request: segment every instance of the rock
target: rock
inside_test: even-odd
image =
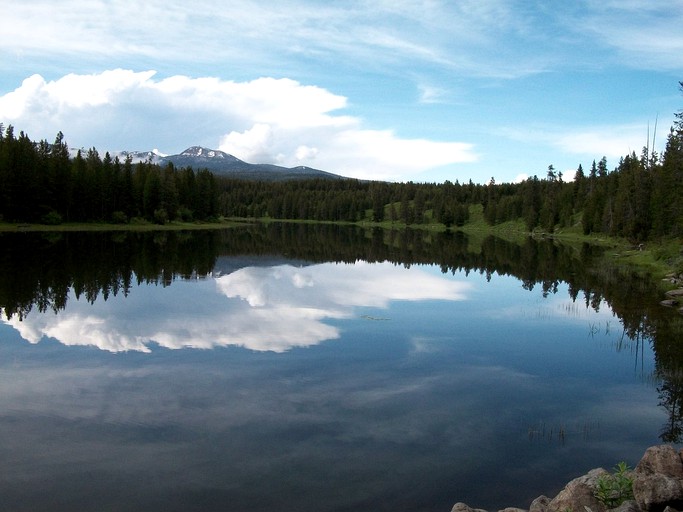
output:
[[[683,297],[683,288],[679,288],[671,290],[670,290],[665,293],[668,297]]]
[[[529,509],[529,512],[546,512],[551,499],[543,495],[541,495],[532,502]]]
[[[634,497],[641,509],[660,511],[669,506],[679,509],[683,504],[683,461],[679,453],[670,445],[661,445],[648,448],[635,470],[633,478],[633,489]]]
[[[565,487],[555,498],[550,501],[547,510],[549,512],[566,512],[568,509],[576,512],[584,512],[586,506],[593,512],[605,512],[606,508],[595,496],[594,493],[597,486],[597,479],[601,476],[609,473],[603,468],[598,468],[592,470],[587,474],[571,481]]]
[[[641,508],[639,507],[637,502],[633,500],[624,501],[619,507],[610,510],[610,512],[642,512]]]
[[[508,507],[506,508],[498,511],[501,512],[529,512],[524,509],[517,508],[513,507]]]
[[[461,502],[457,502],[453,507],[451,511],[452,512],[486,512],[485,510],[481,509],[474,509],[470,507],[466,504]]]
[[[674,299],[666,299],[662,301],[659,303],[663,306],[668,307],[674,307],[678,305],[678,300]]]
[[[644,510],[662,510],[668,506],[680,507],[683,503],[683,481],[660,474],[653,474],[649,475],[641,474],[635,474],[633,484],[633,490],[634,496],[639,506]]]
[[[635,469],[635,474],[647,474],[645,475],[659,474],[683,480],[683,460],[680,454],[670,445],[659,445],[648,448]]]

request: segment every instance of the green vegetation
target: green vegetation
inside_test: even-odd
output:
[[[608,474],[600,476],[597,481],[597,487],[595,493],[596,498],[609,509],[616,508],[625,501],[633,499],[633,480],[629,473],[630,469],[625,462],[620,462],[614,469],[613,474]]]

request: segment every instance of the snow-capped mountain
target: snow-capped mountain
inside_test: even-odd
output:
[[[176,168],[191,167],[196,170],[207,169],[217,175],[246,179],[270,181],[309,178],[317,178],[338,179],[342,176],[304,166],[299,166],[291,168],[269,164],[253,164],[245,162],[232,155],[219,150],[210,149],[199,146],[191,146],[179,154],[162,156],[157,152],[139,152],[134,154],[143,156],[148,155],[142,161],[148,160],[161,165],[172,163]]]
[[[192,146],[183,151],[180,156],[194,157],[199,158],[205,158],[228,159],[235,159],[235,157],[219,150],[213,150],[201,147],[202,146]]]
[[[328,179],[339,179],[344,177],[335,174],[304,166],[298,166],[291,168],[270,164],[253,164],[245,162],[223,151],[210,149],[199,146],[191,146],[178,154],[172,155],[164,155],[155,149],[150,151],[122,151],[110,153],[111,158],[118,158],[122,162],[129,158],[133,164],[147,162],[163,166],[171,163],[177,168],[190,167],[196,171],[206,169],[217,175],[242,179],[268,181],[281,181],[293,179],[321,178]],[[82,154],[85,158],[89,150],[80,149]],[[71,149],[72,157],[76,156],[78,149]]]
[[[156,149],[149,151],[125,151],[109,152],[111,159],[118,157],[121,162],[125,161],[126,159],[130,157],[132,163],[135,164],[142,162],[149,162],[159,164],[161,163],[163,158],[167,157]],[[80,151],[83,158],[87,157],[89,150],[84,148],[69,148],[70,157],[74,159],[79,151]],[[98,152],[99,157],[103,159],[104,155]]]
[[[206,168],[220,174],[220,170],[229,166],[243,164],[249,165],[235,157],[222,151],[210,149],[199,146],[193,146],[186,149],[179,154],[175,155],[166,156],[164,161],[171,162],[178,167]]]
[[[156,163],[160,163],[161,161],[166,155],[160,153],[158,150],[155,149],[151,151],[123,151],[116,153],[120,160],[124,161],[127,157],[131,158],[132,163],[147,162]]]

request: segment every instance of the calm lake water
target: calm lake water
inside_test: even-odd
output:
[[[540,494],[554,496],[567,481],[597,466],[610,467],[623,460],[633,466],[648,446],[666,441],[680,442],[680,384],[676,338],[681,331],[677,316],[659,306],[651,285],[592,266],[595,252],[530,241],[523,247],[491,239],[480,248],[460,235],[372,232],[355,229],[278,226],[195,233],[119,234],[3,234],[0,284],[0,493],[4,509],[40,511],[225,511],[448,511],[457,500],[480,508],[526,507]]]

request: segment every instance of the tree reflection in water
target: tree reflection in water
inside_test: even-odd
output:
[[[461,232],[434,233],[418,230],[388,230],[330,225],[273,223],[223,230],[196,231],[47,233],[0,233],[0,307],[5,318],[25,318],[32,310],[57,312],[65,307],[70,291],[92,303],[100,296],[105,300],[111,295],[128,294],[134,283],[153,283],[168,287],[177,279],[197,279],[212,274],[219,256],[261,257],[295,259],[304,262],[390,262],[408,267],[418,264],[437,264],[443,273],[477,272],[490,278],[494,274],[515,276],[528,291],[540,286],[544,296],[557,293],[559,282],[567,283],[571,298],[597,311],[605,301],[621,322],[624,335],[617,350],[629,349],[637,355],[642,343],[652,344],[656,360],[654,380],[658,382],[660,405],[668,412],[669,420],[659,435],[663,442],[682,442],[683,435],[683,319],[670,310],[659,306],[659,291],[656,284],[629,271],[608,266],[600,257],[602,249],[584,243],[579,249],[547,240],[526,239],[521,245],[489,236],[477,247]]]

